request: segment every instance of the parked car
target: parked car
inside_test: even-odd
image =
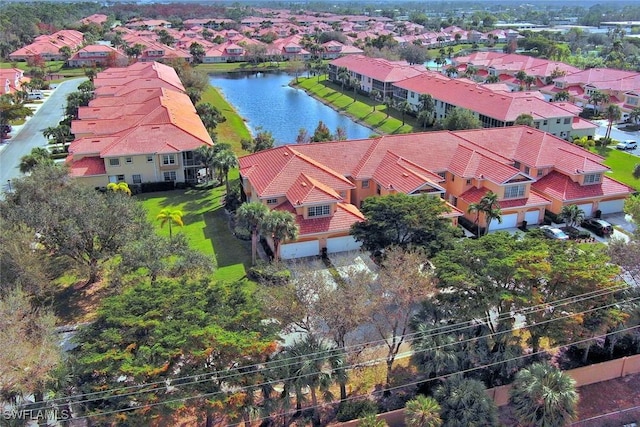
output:
[[[637,142],[632,140],[628,140],[620,142],[616,146],[616,148],[620,150],[632,150],[637,148]]]
[[[38,91],[34,91],[27,94],[27,99],[30,100],[39,100],[44,99],[44,95],[42,92]]]
[[[610,236],[613,232],[613,228],[611,224],[603,220],[594,218],[590,218],[584,220],[581,224],[581,226],[587,229],[593,231],[597,235],[601,237]]]
[[[556,240],[568,240],[569,236],[561,230],[558,228],[546,225],[545,226],[541,226],[540,229],[545,237]]]

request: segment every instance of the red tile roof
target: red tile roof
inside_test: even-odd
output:
[[[615,196],[626,197],[634,190],[623,184],[608,177],[603,176],[601,184],[581,185],[571,180],[571,178],[558,172],[553,171],[540,179],[532,185],[532,188],[546,196],[565,201],[571,201],[599,197]]]
[[[509,209],[539,206],[546,206],[551,204],[550,200],[531,190],[527,198],[499,200],[500,210],[505,211]],[[473,203],[477,203],[490,191],[484,187],[480,188],[475,187],[468,190],[458,197],[470,204]]]
[[[307,204],[315,204],[325,202],[331,202],[342,201],[342,197],[333,189],[306,175],[302,172],[286,192],[286,196],[290,203],[295,207],[301,206]]]
[[[395,82],[427,72],[423,65],[411,65],[404,61],[389,61],[384,59],[367,57],[362,55],[349,55],[331,61],[331,65],[338,67],[346,67],[351,71],[371,78],[379,81],[388,82]]]
[[[106,172],[104,160],[99,157],[85,157],[74,161],[71,155],[66,162],[70,164],[70,175],[73,177],[80,177],[87,176],[102,175],[106,174]]]
[[[274,208],[276,209],[290,212],[295,215],[296,223],[299,229],[299,237],[323,233],[340,232],[345,232],[349,231],[352,224],[363,221],[365,219],[361,212],[353,205],[344,203],[337,203],[336,210],[334,214],[330,216],[306,219],[301,215],[297,215],[294,207],[288,201]]]

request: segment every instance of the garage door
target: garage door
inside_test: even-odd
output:
[[[585,204],[577,205],[578,207],[579,208],[583,210],[585,214],[585,217],[591,217],[593,214],[593,203],[588,203],[590,204]]]
[[[493,220],[490,225],[490,231],[492,231],[509,228],[515,228],[517,225],[517,213],[512,214],[502,215],[502,223],[499,223],[497,220]]]
[[[345,236],[332,238],[327,239],[327,253],[334,253],[359,250],[361,246],[361,242],[356,241],[353,236]]]
[[[316,239],[316,241],[301,242],[295,243],[290,243],[281,245],[280,250],[280,255],[282,259],[289,259],[319,255],[319,243]]]
[[[538,224],[540,215],[540,211],[530,211],[525,213],[525,220],[527,223],[527,225],[533,225]]]
[[[603,214],[618,213],[623,211],[624,205],[624,199],[620,200],[615,200],[600,202],[598,208],[601,212]]]

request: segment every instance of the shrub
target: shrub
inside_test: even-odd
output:
[[[378,410],[378,406],[375,402],[368,400],[355,400],[351,401],[344,401],[340,403],[336,417],[337,421],[344,422],[365,417],[367,415],[372,414],[376,414]]]
[[[546,210],[545,209],[544,219],[545,223],[549,223],[550,224],[551,222],[559,224],[564,222],[563,221],[563,220],[556,214],[550,211]]]
[[[291,272],[285,268],[283,264],[277,263],[259,263],[258,265],[251,267],[247,273],[249,278],[263,284],[277,286],[287,284],[291,278]]]

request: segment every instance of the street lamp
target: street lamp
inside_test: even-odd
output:
[[[11,180],[9,179],[7,181],[9,193],[10,192],[12,191],[11,183]]]

